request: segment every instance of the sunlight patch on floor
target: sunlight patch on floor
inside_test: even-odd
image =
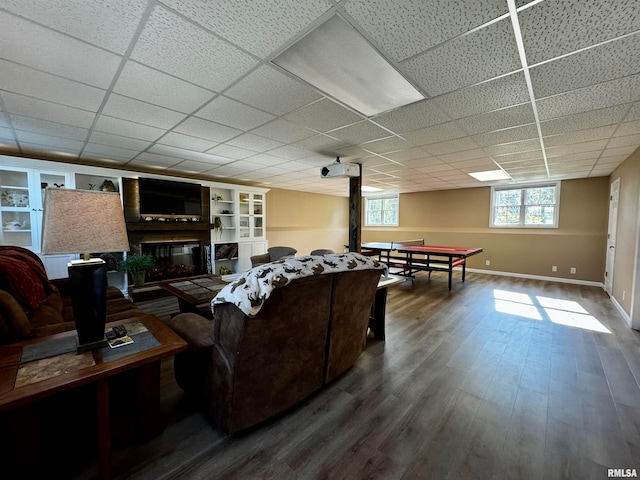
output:
[[[541,296],[532,297],[527,294],[502,290],[494,289],[493,293],[494,297],[495,309],[498,312],[529,319],[541,321],[547,319],[556,324],[581,329],[610,334],[612,333],[602,322],[592,315],[578,302]]]

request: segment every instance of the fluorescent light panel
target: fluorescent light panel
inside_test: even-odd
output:
[[[510,179],[509,175],[502,170],[493,170],[491,171],[486,171],[470,173],[468,174],[479,181],[492,181]]]
[[[375,187],[365,186],[361,186],[361,191],[366,192],[374,192],[383,191],[383,189]]]
[[[366,116],[371,116],[397,108],[426,98],[419,92],[381,56],[377,50],[349,24],[340,17],[335,15],[276,57],[273,63],[319,89],[330,97],[352,108]]]

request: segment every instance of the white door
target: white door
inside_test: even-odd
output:
[[[613,292],[613,278],[615,254],[618,208],[620,185],[620,178],[618,178],[610,185],[610,195],[609,218],[608,224],[607,247],[605,281],[605,291],[611,296]]]

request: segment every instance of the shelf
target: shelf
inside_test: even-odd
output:
[[[209,230],[213,228],[213,225],[209,223],[195,222],[127,222],[126,225],[128,230],[135,231],[167,231],[172,230],[176,231],[181,230],[189,230],[196,231]]]

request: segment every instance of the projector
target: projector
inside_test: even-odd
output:
[[[353,177],[356,177],[360,175],[360,170],[358,164],[343,163],[335,163],[321,168],[321,178]]]

